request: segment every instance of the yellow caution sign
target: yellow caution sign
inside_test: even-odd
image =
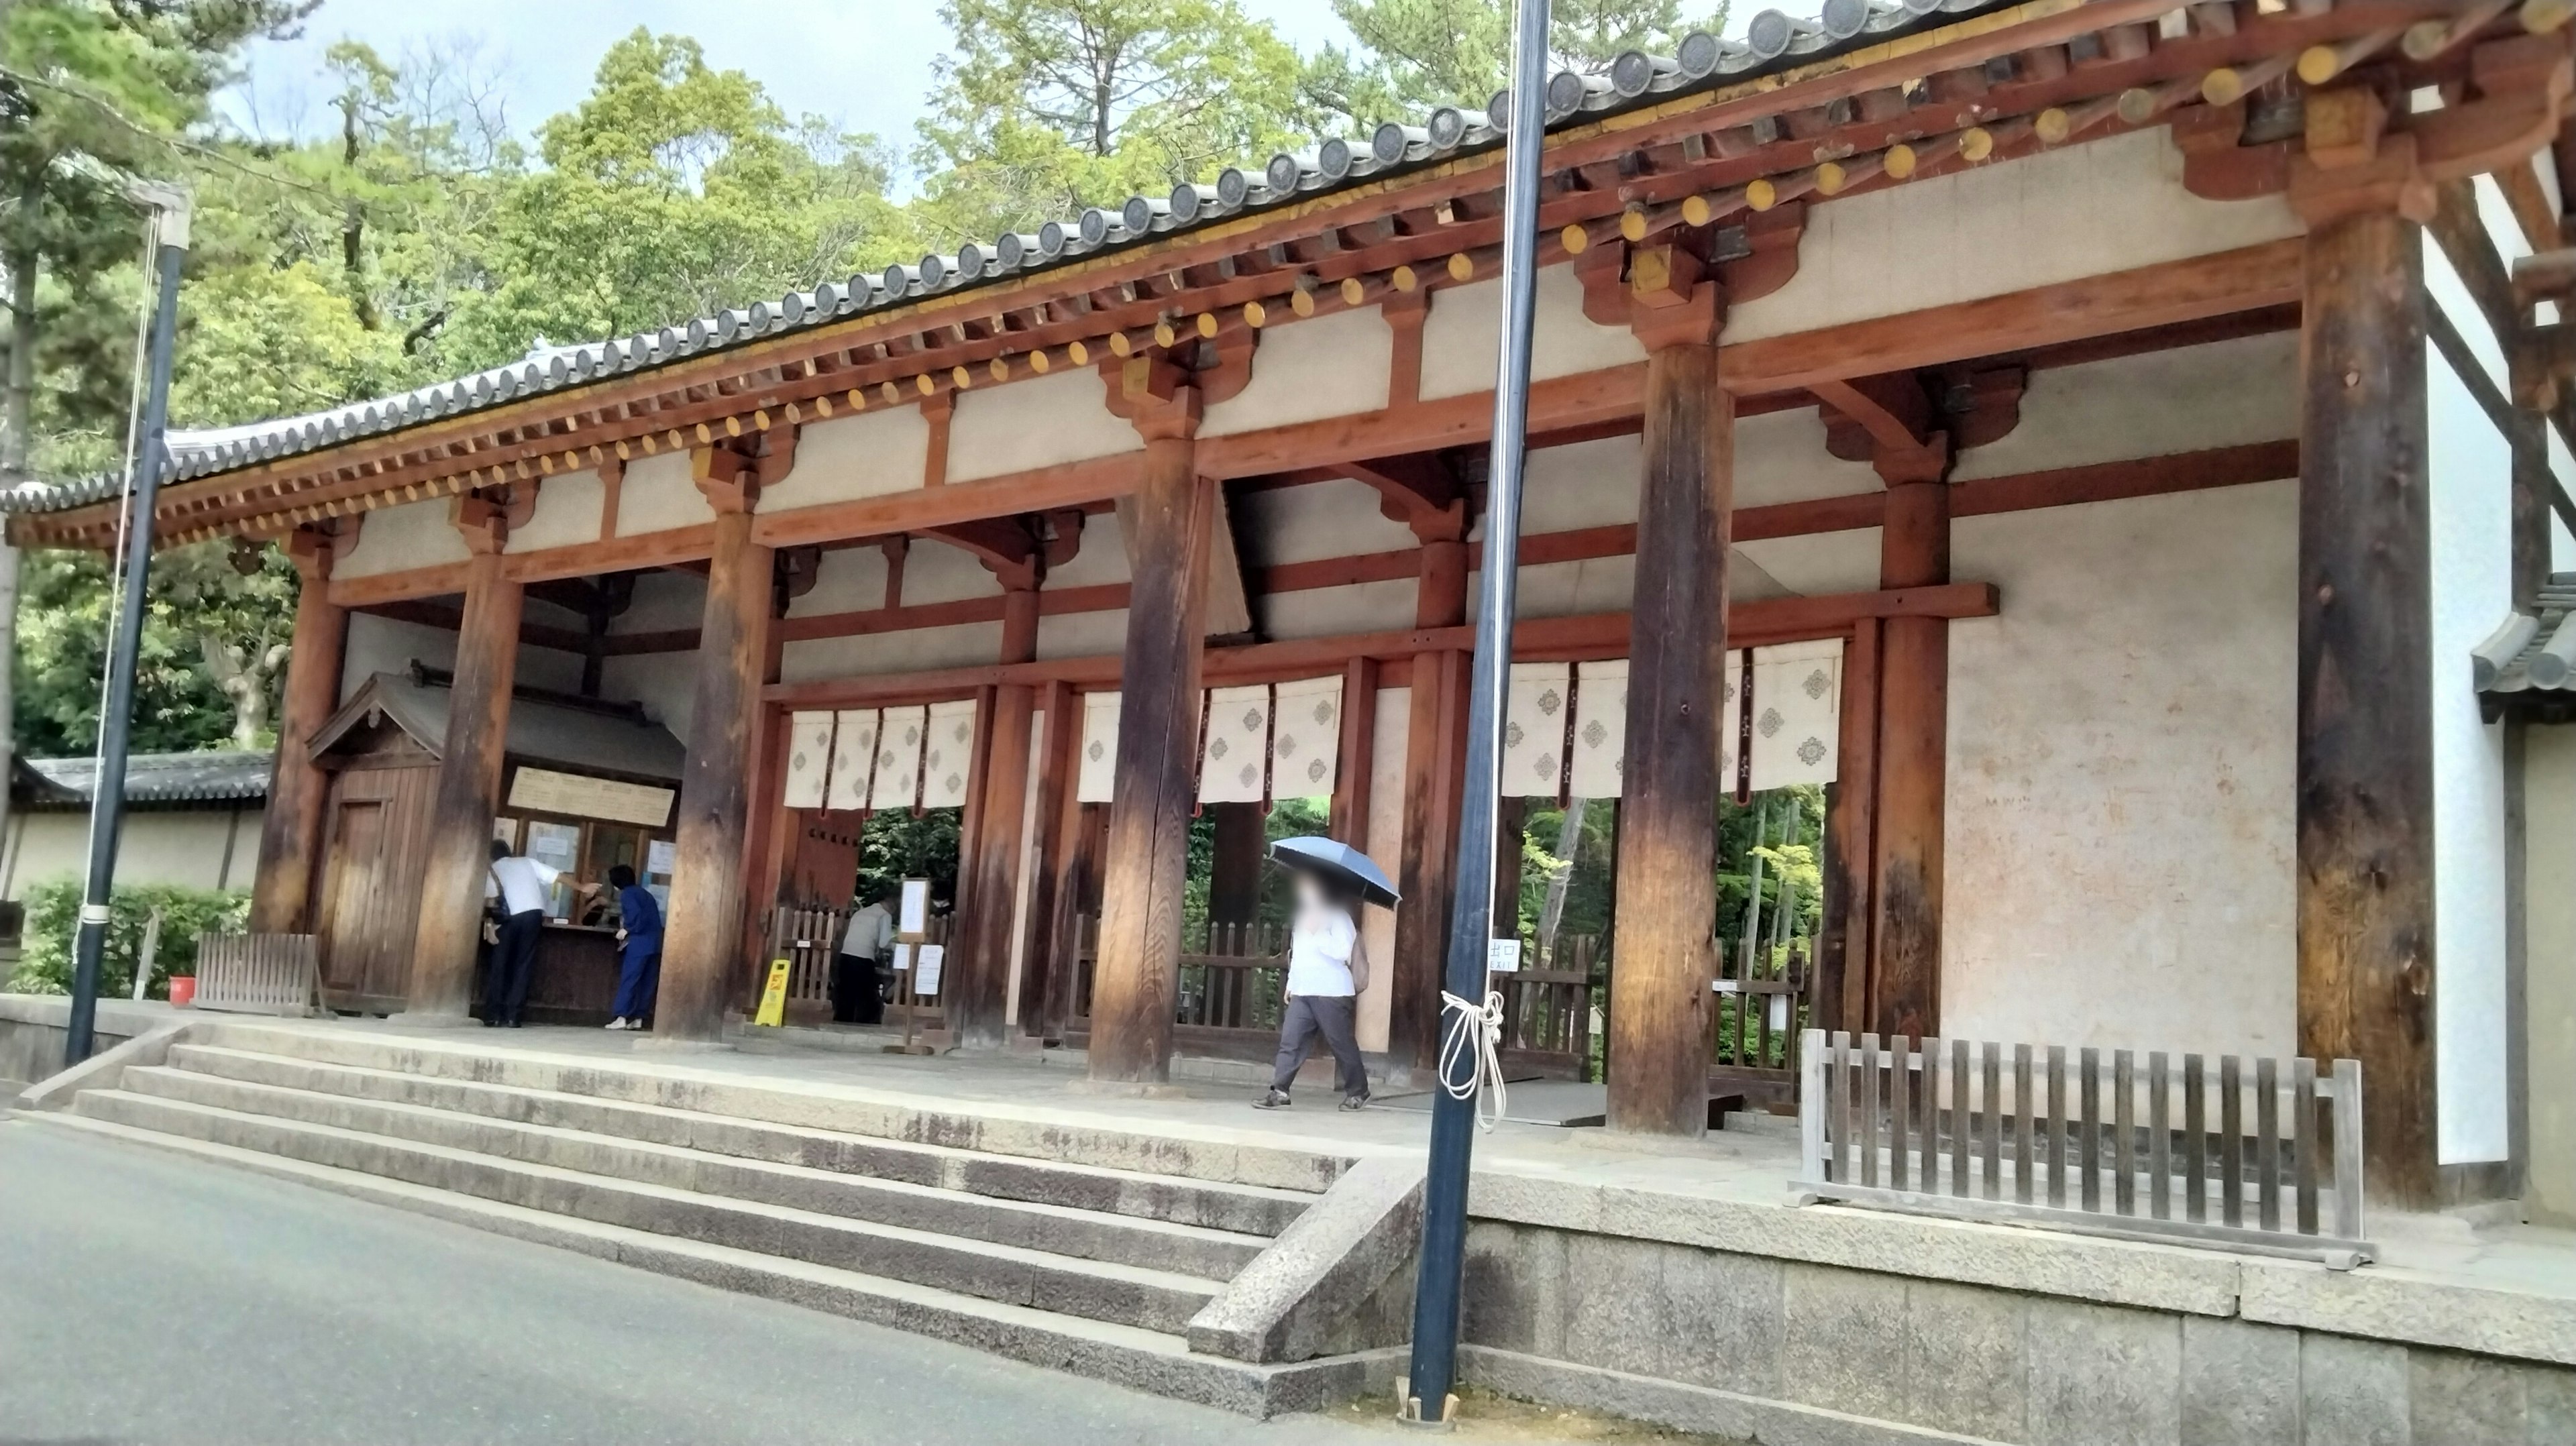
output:
[[[759,1007],[753,1022],[756,1026],[779,1027],[783,1025],[783,1013],[789,983],[790,963],[787,958],[778,958],[772,963]]]

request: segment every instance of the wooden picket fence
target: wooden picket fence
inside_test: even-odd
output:
[[[779,905],[773,909],[766,960],[789,959],[790,969],[786,1011],[791,1022],[810,1023],[831,1017],[830,977],[849,910],[843,908]]]
[[[202,933],[198,939],[195,1009],[298,1017],[308,1013],[316,993],[318,962],[315,935],[305,934],[255,933]]]
[[[1593,1010],[1604,972],[1602,935],[1561,935],[1535,968],[1491,975],[1491,987],[1504,998],[1504,1022],[1499,1050],[1506,1067],[1550,1077],[1580,1078],[1588,1066],[1593,1038]]]
[[[2348,1269],[2374,1254],[2363,1237],[2360,1063],[2337,1059],[2323,1076],[2313,1060],[2150,1052],[2079,1050],[2065,1048],[1808,1032],[1803,1043],[1802,1170],[1791,1191],[1798,1197],[2290,1256]]]

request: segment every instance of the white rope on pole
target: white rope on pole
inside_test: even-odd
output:
[[[1507,1106],[1506,1089],[1499,1061],[1499,1047],[1505,1008],[1502,994],[1489,988],[1481,1007],[1443,989],[1443,1012],[1446,1023],[1438,1071],[1442,1086],[1452,1098],[1476,1101],[1476,1122],[1480,1131],[1491,1132],[1504,1116]],[[1461,1079],[1457,1066],[1463,1053],[1473,1055],[1473,1068]]]

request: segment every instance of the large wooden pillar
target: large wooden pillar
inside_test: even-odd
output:
[[[731,450],[720,447],[699,450],[693,459],[699,486],[716,510],[689,740],[679,793],[676,856],[653,1036],[661,1042],[704,1045],[720,1041],[726,1002],[734,987],[747,903],[743,861],[750,842],[751,772],[773,612],[775,580],[772,550],[752,541],[753,510],[762,483],[784,473],[784,465]]]
[[[1649,355],[1644,395],[1643,464],[1632,616],[1608,1049],[1618,1063],[1609,1073],[1608,1126],[1620,1130],[1694,1136],[1706,1132],[1709,1013],[1714,964],[1716,814],[1733,479],[1734,402],[1719,384],[1716,339],[1721,303],[1709,282],[1680,304],[1693,318],[1673,317]]]
[[[2363,1063],[2365,1178],[2373,1201],[2418,1209],[2438,1202],[2434,1035],[2434,853],[2425,332],[2421,227],[2385,204],[2310,209],[2302,316],[2303,393],[2299,553],[2296,799],[2299,1051],[2322,1058],[2351,1057]]]
[[[1035,713],[1035,689],[1022,683],[996,687],[987,730],[982,799],[972,858],[961,861],[967,881],[964,907],[970,911],[968,945],[944,1005],[958,1044],[972,1048],[998,1048],[1006,1042],[1010,967],[1020,878],[1025,855],[1030,753]],[[1001,663],[1031,662],[1036,655],[1039,595],[1034,576],[1025,585],[1006,589]]]
[[[408,1023],[468,1023],[496,806],[499,794],[523,603],[523,586],[502,571],[507,522],[499,506],[470,494],[457,498],[453,514],[472,551],[452,682],[448,721],[423,866],[423,880],[406,1010],[398,1017]]]
[[[1132,511],[1130,606],[1123,654],[1116,799],[1111,803],[1098,953],[1090,1006],[1089,1073],[1094,1082],[1158,1084],[1168,1080],[1192,800],[1210,527],[1216,504],[1215,485],[1197,476],[1194,438],[1200,410],[1198,391],[1180,386],[1165,400],[1138,399],[1133,420],[1146,440],[1143,477]]]
[[[1446,957],[1462,792],[1469,680],[1467,655],[1453,650],[1418,653],[1411,666],[1402,839],[1398,864],[1399,892],[1390,987],[1387,1056],[1391,1077],[1401,1080],[1415,1070],[1430,1071],[1436,1060],[1441,982]],[[1467,563],[1463,506],[1449,534],[1424,539],[1417,588],[1417,628],[1454,627],[1465,622]]]
[[[1873,839],[1871,1013],[1866,1027],[1889,1036],[1929,1037],[1939,1032],[1947,733],[1948,621],[1940,618],[1898,617],[1883,621],[1879,660],[1881,699],[1875,768],[1878,776]],[[1927,479],[1895,481],[1888,488],[1882,532],[1881,586],[1892,589],[1949,582],[1949,484],[1937,474]]]
[[[1070,866],[1079,807],[1072,799],[1081,743],[1080,707],[1069,684],[1059,680],[1048,683],[1038,697],[1046,729],[1035,786],[1034,825],[1037,835],[1024,940],[1024,960],[1016,995],[1018,1041],[1028,1046],[1057,1036],[1061,1023],[1055,1012],[1059,973],[1070,973],[1072,947],[1060,902],[1077,882]]]
[[[308,932],[314,923],[308,912],[323,840],[328,779],[306,753],[309,739],[337,708],[345,659],[347,610],[330,602],[328,588],[335,539],[301,527],[289,535],[285,548],[299,571],[300,585],[272,777],[263,823],[249,927],[256,932]]]

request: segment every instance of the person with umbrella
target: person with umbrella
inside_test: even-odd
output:
[[[1319,1033],[1336,1061],[1336,1083],[1345,1111],[1362,1109],[1369,1100],[1368,1080],[1355,1037],[1356,1000],[1366,986],[1368,964],[1356,917],[1362,902],[1396,903],[1399,897],[1380,869],[1361,852],[1327,838],[1291,838],[1273,844],[1272,857],[1295,874],[1297,902],[1289,949],[1285,1009],[1271,1087],[1255,1103],[1257,1108],[1276,1109],[1291,1104],[1290,1088]]]

